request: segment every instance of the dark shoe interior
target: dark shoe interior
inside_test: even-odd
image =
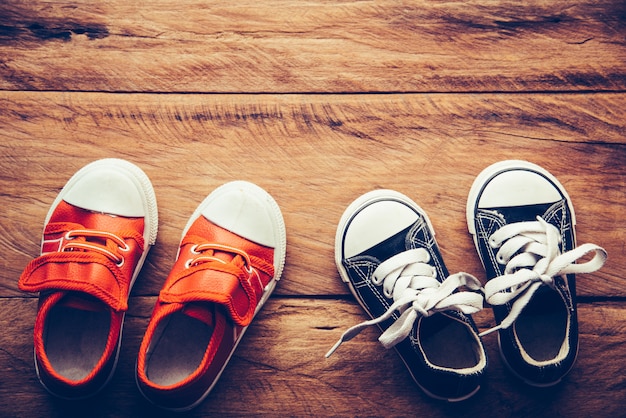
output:
[[[189,316],[180,311],[172,314],[157,327],[149,349],[145,372],[149,380],[159,385],[166,386],[175,384],[183,380],[197,370],[200,365],[212,336],[213,328],[203,321]]]
[[[52,308],[48,314],[44,330],[44,348],[51,364],[55,371],[69,380],[76,381],[84,379],[94,368],[103,355],[110,328],[111,315],[108,307],[97,299],[84,296],[67,296],[63,301]]]
[[[470,330],[468,325],[456,319],[441,313],[437,313],[432,316],[421,319],[419,327],[419,333],[421,345],[428,360],[433,364],[442,368],[459,369],[472,368],[477,366],[480,360],[480,348],[476,339]]]
[[[549,287],[541,286],[516,320],[514,325],[516,333],[521,345],[531,358],[537,361],[548,361],[556,358],[563,346],[566,336],[566,331],[568,323],[568,312],[563,300],[557,292]]]

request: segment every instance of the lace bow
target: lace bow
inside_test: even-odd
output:
[[[435,268],[429,264],[430,256],[427,250],[423,248],[419,248],[406,251],[396,255],[380,264],[374,272],[371,280],[376,285],[382,285],[384,295],[394,301],[384,314],[374,319],[359,324],[348,329],[326,355],[328,357],[344,342],[353,338],[367,327],[378,324],[392,317],[397,309],[401,313],[400,317],[378,338],[385,348],[390,348],[406,338],[410,333],[417,318],[421,316],[427,317],[435,313],[450,310],[455,310],[469,315],[482,309],[483,298],[481,294],[464,291],[455,292],[459,287],[464,286],[472,290],[481,290],[480,282],[473,276],[466,273],[458,273],[450,276],[440,283],[436,278],[437,273]]]
[[[554,277],[568,274],[587,273],[598,270],[605,263],[607,255],[604,249],[594,244],[585,244],[561,254],[559,248],[561,236],[557,228],[538,216],[536,221],[514,223],[504,226],[489,237],[489,245],[493,248],[499,248],[496,257],[497,262],[506,266],[504,274],[489,281],[485,286],[485,300],[492,305],[503,305],[514,299],[509,315],[497,326],[482,333],[481,337],[499,329],[506,329],[515,321],[540,286],[545,285],[555,288]],[[593,258],[585,263],[577,264],[575,262],[589,253],[595,253]]]

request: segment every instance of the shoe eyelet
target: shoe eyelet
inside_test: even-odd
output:
[[[123,252],[128,252],[130,251],[130,247],[127,243],[123,243],[126,245],[123,247],[118,246],[118,249]]]
[[[69,241],[71,240],[75,240],[73,239],[77,238],[71,235],[72,231],[68,231],[64,236],[64,239]]]
[[[125,258],[123,257],[122,256],[120,262],[116,263],[117,267],[121,268],[125,263]]]
[[[191,253],[197,255],[201,253],[198,250],[197,252],[198,246],[199,245],[195,244],[191,247],[190,251]]]
[[[494,249],[499,247],[499,245],[491,236],[488,241],[489,244],[491,248],[495,248]]]
[[[185,263],[185,268],[189,269],[190,268],[192,267],[193,263],[194,260],[192,259],[188,259]]]

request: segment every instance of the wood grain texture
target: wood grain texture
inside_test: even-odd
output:
[[[288,254],[284,277],[277,290],[280,295],[341,295],[349,292],[339,279],[334,262],[334,239],[337,222],[348,204],[361,194],[376,188],[391,188],[407,194],[430,214],[449,270],[466,271],[485,278],[466,226],[465,208],[468,191],[476,175],[489,164],[504,159],[527,159],[546,167],[566,186],[578,214],[578,242],[594,242],[607,248],[610,262],[599,272],[578,277],[578,294],[592,297],[625,296],[626,264],[624,260],[626,185],[625,95],[617,94],[577,95],[452,95],[226,96],[0,92],[0,173],[0,205],[12,219],[1,223],[0,238],[7,250],[0,279],[0,296],[18,296],[16,280],[28,261],[38,253],[43,219],[59,190],[76,170],[94,159],[108,157],[126,158],[141,165],[153,182],[159,204],[160,226],[158,241],[134,289],[136,295],[157,295],[175,256],[181,232],[191,213],[208,193],[225,182],[237,179],[253,181],[268,190],[280,204],[287,224]]]
[[[626,379],[623,373],[626,356],[623,346],[623,336],[626,331],[626,311],[619,305],[608,303],[580,305],[581,347],[577,363],[567,379],[558,387],[546,390],[529,389],[516,381],[504,367],[499,357],[496,338],[492,335],[484,339],[490,363],[485,385],[474,398],[460,404],[444,404],[427,398],[417,387],[393,350],[387,351],[377,342],[375,329],[365,331],[357,338],[345,344],[328,360],[323,355],[345,329],[365,317],[355,301],[279,298],[271,298],[250,328],[214,390],[203,404],[185,416],[195,417],[206,416],[421,416],[443,417],[452,416],[592,416],[598,412],[597,406],[601,403],[604,416],[621,416],[626,404]],[[68,402],[51,398],[37,381],[32,360],[32,325],[23,318],[33,319],[37,301],[30,299],[0,299],[1,319],[0,347],[12,347],[0,351],[0,369],[3,382],[0,386],[0,408],[4,416],[31,417],[36,410],[36,416],[63,417],[169,416],[146,403],[135,387],[134,368],[136,355],[155,297],[136,297],[131,300],[118,368],[114,378],[99,396],[88,401]],[[490,318],[485,311],[476,318],[480,327],[489,326]]]
[[[115,0],[0,1],[0,244],[4,250],[0,262],[0,417],[166,417],[140,397],[134,381],[134,363],[156,297],[174,260],[182,229],[191,213],[206,195],[226,181],[241,179],[255,182],[276,197],[285,217],[288,241],[286,269],[274,294],[253,323],[208,400],[185,416],[449,416],[619,417],[626,411],[626,286],[626,4],[623,0],[433,1],[288,0],[221,2],[206,0],[157,0],[146,2]],[[366,318],[339,277],[334,262],[334,238],[338,220],[351,200],[375,188],[390,188],[407,194],[430,214],[447,267],[486,279],[466,227],[465,204],[473,179],[487,165],[505,159],[524,159],[543,165],[563,183],[576,207],[578,243],[593,242],[606,248],[610,259],[598,273],[577,276],[581,349],[577,364],[565,380],[555,388],[535,390],[518,383],[503,365],[493,333],[484,339],[489,359],[487,380],[478,395],[461,404],[444,404],[427,398],[417,387],[394,352],[383,349],[373,328],[346,344],[327,361],[323,356],[345,329]],[[125,158],[142,167],[153,182],[159,206],[159,235],[132,293],[118,369],[111,383],[96,397],[82,402],[64,402],[47,394],[34,375],[32,336],[37,300],[16,289],[22,268],[38,254],[43,221],[54,198],[71,175],[90,161],[108,157]],[[474,316],[481,330],[494,326],[491,312],[487,308]]]
[[[626,6],[622,0],[582,1],[496,1],[473,0],[460,2],[332,1],[271,1],[260,4],[255,0],[233,2],[160,0],[148,2],[128,2],[124,0],[27,2],[10,0],[0,3],[0,90],[27,90],[147,92],[271,92],[384,92],[617,91],[626,88]]]

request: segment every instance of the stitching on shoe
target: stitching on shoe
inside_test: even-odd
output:
[[[556,222],[559,226],[561,241],[560,248],[561,254],[571,248],[567,247],[567,244],[571,244],[572,249],[576,244],[572,242],[567,242],[567,236],[573,229],[573,225],[568,220],[566,205],[566,200],[564,198],[547,209],[543,216],[544,220],[552,224]],[[560,295],[564,300],[569,311],[574,311],[574,306],[573,297],[571,293],[567,279],[565,279],[558,276],[554,278],[555,285],[559,290]]]
[[[436,242],[434,236],[430,231],[426,222],[425,222],[423,217],[420,217],[414,224],[407,234],[406,241],[406,248],[414,249],[419,248],[424,248],[428,251],[430,258],[433,263],[437,271],[437,279],[440,281],[446,277],[443,266],[444,266],[443,262],[434,249]]]
[[[366,287],[370,289],[371,293],[375,295],[379,302],[383,305],[385,310],[389,308],[390,304],[386,297],[380,292],[379,287],[372,282],[371,278],[376,267],[380,262],[376,258],[369,256],[358,256],[344,261],[346,268],[355,273],[361,280],[357,282],[353,280],[352,283],[355,289],[359,289]],[[394,318],[400,315],[394,314]],[[367,302],[361,298],[362,302]],[[367,273],[363,271],[367,269]],[[351,274],[350,277],[354,277]]]
[[[498,216],[490,212],[479,210],[476,215],[477,223],[477,231],[479,242],[488,242],[489,237],[498,229],[505,225]],[[500,265],[496,259],[496,252],[486,243],[485,248],[492,268],[499,273],[502,273]],[[489,221],[487,225],[485,225],[485,221]]]

